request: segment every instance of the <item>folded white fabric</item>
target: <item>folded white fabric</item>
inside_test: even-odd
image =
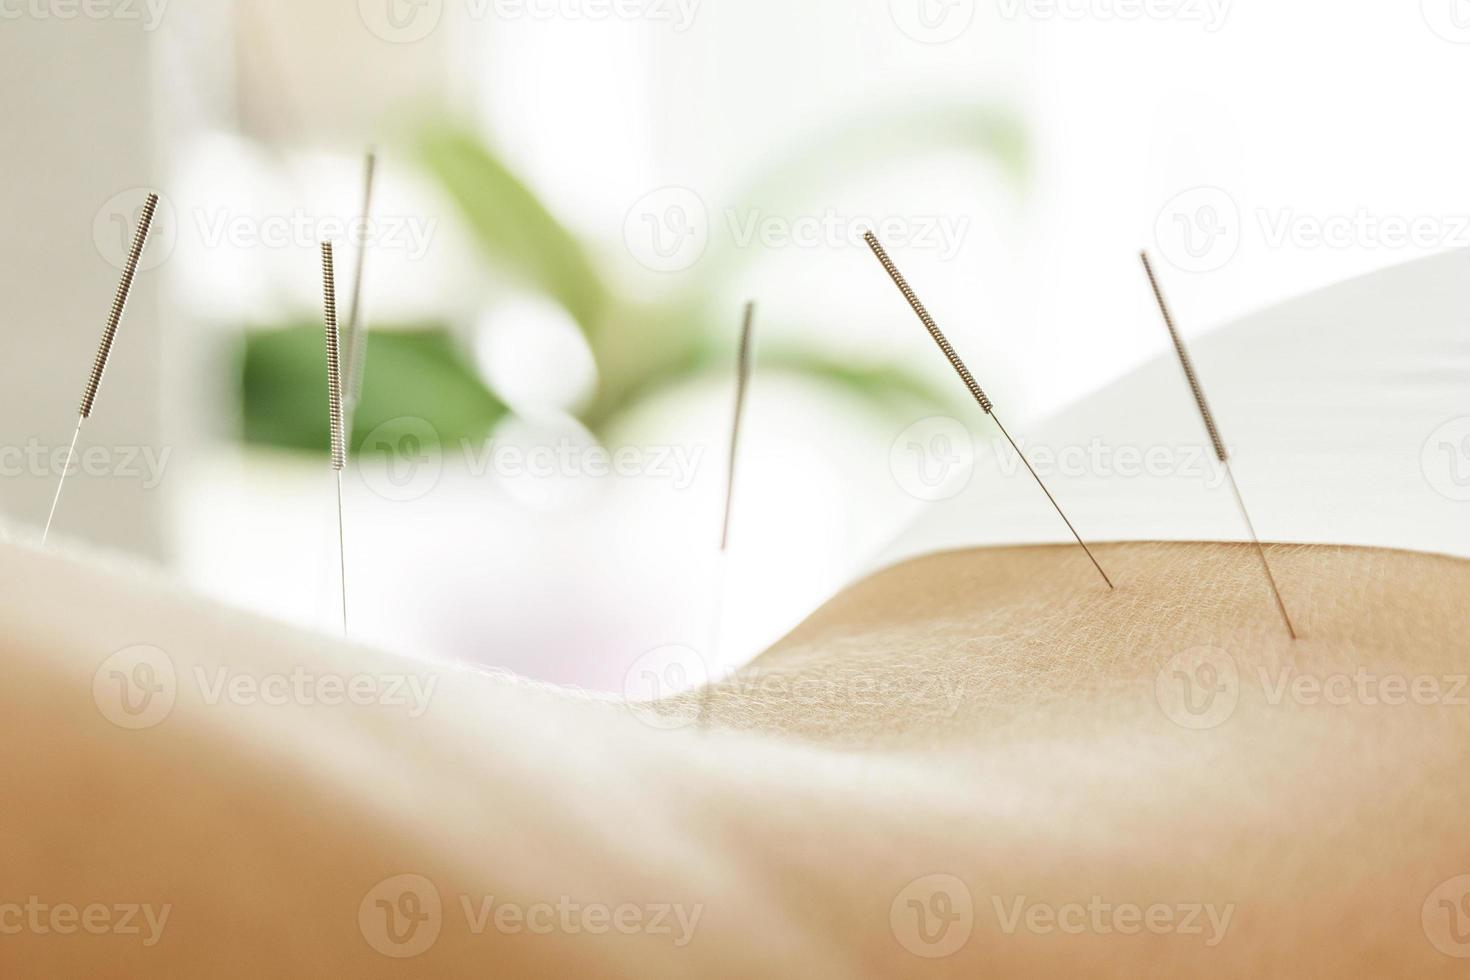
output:
[[[1232,456],[1232,465],[1263,540],[1377,546],[1470,556],[1470,261],[1470,251],[1457,251],[1388,269],[1286,302],[1189,341],[1194,360]],[[1083,535],[1093,540],[1241,540],[1247,536],[1164,328],[1158,323],[1159,355],[1140,368],[1040,425],[1008,425]],[[880,557],[879,566],[922,553],[973,545],[1069,540],[1066,530],[1016,457],[977,407],[959,420],[974,438],[973,470],[953,424],[935,422],[915,430],[912,464],[953,482],[933,489],[940,498]]]

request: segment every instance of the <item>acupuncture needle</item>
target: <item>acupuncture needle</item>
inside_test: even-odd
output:
[[[376,153],[369,149],[365,157],[364,190],[361,210],[362,236],[356,255],[353,287],[349,305],[346,327],[342,335],[345,397],[344,410],[344,424],[347,441],[351,443],[355,418],[363,387],[367,352],[367,340],[360,312],[364,285],[365,258],[367,253],[376,168]]]
[[[110,359],[112,349],[128,300],[139,262],[145,246],[159,199],[156,193],[148,193],[124,266],[121,278],[106,323],[100,345],[84,390],[79,417],[42,536],[41,542],[43,547],[48,539],[84,423],[91,417],[99,389]]]
[[[1281,616],[1292,639],[1297,640],[1298,636],[1257,532],[1231,468],[1228,452],[1190,357],[1163,293],[1147,251],[1142,251],[1140,255],[1155,298],[1210,438],[1217,458],[1223,467],[1241,515],[1251,535],[1253,544]]]
[[[736,395],[729,446],[725,503],[720,549],[723,553],[728,550],[740,436],[747,390],[752,366],[753,350],[751,342],[755,304],[749,301],[745,307],[737,355]]]
[[[713,608],[710,633],[711,668],[719,669],[721,640],[727,595],[729,545],[741,431],[754,354],[753,339],[755,302],[748,302],[745,306],[737,348],[735,398],[730,435],[723,523],[713,593]],[[707,719],[710,705],[709,695],[715,681],[713,669],[707,677],[699,715],[702,724]]]
[[[345,553],[345,534],[343,514],[343,477],[347,456],[345,441],[341,376],[341,358],[336,308],[333,245],[330,241],[321,242],[328,386],[331,464],[336,476],[343,629],[345,635],[348,629],[348,612]]]
[[[992,420],[1024,464],[1110,590],[1115,588],[1113,583],[1050,491],[1027,459],[995,413],[993,404],[963,362],[872,231],[867,231],[864,236],[868,245],[979,405]]]

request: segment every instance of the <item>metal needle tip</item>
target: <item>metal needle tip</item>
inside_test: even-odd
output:
[[[361,239],[356,252],[355,269],[345,328],[342,334],[342,349],[345,425],[346,436],[351,437],[357,407],[361,400],[365,374],[368,340],[361,310],[364,290],[366,257],[368,249],[377,161],[376,151],[370,149],[366,153],[364,167],[364,189],[361,210]]]
[[[83,423],[90,418],[94,410],[97,396],[108,366],[114,342],[128,302],[140,259],[145,248],[159,200],[157,193],[148,193],[125,261],[121,279],[106,321],[102,338],[84,389],[78,421],[52,503],[41,541],[43,547],[48,539],[79,439]]]
[[[343,630],[345,635],[348,628],[345,546],[342,489],[342,473],[346,466],[347,456],[343,418],[340,341],[337,322],[333,246],[331,242],[321,242],[328,386],[331,463],[336,475]]]
[[[725,506],[720,548],[722,552],[728,549],[740,437],[746,396],[753,363],[752,335],[755,304],[751,302],[746,304],[737,353],[736,395],[730,438]]]
[[[993,404],[963,362],[872,231],[867,231],[863,237],[874,254],[981,408],[990,416],[1052,505],[1110,590],[1116,589],[1114,584],[1050,491],[995,414]]]
[[[1212,443],[1217,458],[1224,468],[1240,513],[1249,531],[1253,544],[1280,615],[1292,640],[1299,638],[1257,532],[1231,468],[1229,454],[1185,344],[1178,330],[1146,249],[1139,253],[1154,296],[1189,386]]]

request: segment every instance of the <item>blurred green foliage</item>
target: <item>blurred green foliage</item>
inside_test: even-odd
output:
[[[354,419],[354,439],[358,442],[388,421],[408,416],[429,420],[445,440],[484,438],[507,409],[484,385],[445,327],[431,325],[404,330],[374,330],[368,333],[368,377],[378,372],[377,383],[365,385]],[[329,445],[324,336],[320,323],[304,322],[277,328],[250,332],[243,376],[245,412],[244,437],[248,443],[293,449],[316,450]]]
[[[544,294],[565,308],[584,332],[598,369],[598,391],[578,415],[595,431],[658,390],[730,363],[736,311],[711,308],[710,302],[755,256],[715,233],[705,256],[682,279],[675,295],[653,306],[624,296],[604,281],[591,254],[473,132],[443,122],[424,129],[417,139],[413,154],[450,199],[496,273]],[[836,175],[848,176],[938,149],[964,152],[1002,173],[1019,190],[1028,171],[1025,131],[1013,114],[987,104],[918,109],[904,108],[810,137],[775,160],[760,179],[732,199],[737,210],[793,214]],[[504,403],[485,384],[464,352],[452,324],[372,324],[369,329],[366,381],[354,425],[358,440],[395,416],[427,419],[446,441],[481,440],[508,411]],[[245,440],[252,444],[322,451],[328,445],[324,348],[320,318],[304,314],[295,322],[246,332],[242,391]],[[927,377],[773,339],[803,335],[798,324],[784,323],[764,310],[760,369],[792,372],[857,395],[879,408],[949,405],[951,388],[936,390]]]

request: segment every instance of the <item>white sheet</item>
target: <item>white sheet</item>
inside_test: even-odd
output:
[[[1187,341],[1232,457],[1232,465],[1263,540],[1383,546],[1470,557],[1470,252],[1458,251],[1383,270],[1285,303]],[[1084,537],[1096,540],[1242,540],[1247,534],[1226,485],[1220,483],[1206,433],[1162,323],[1155,317],[1160,352],[1154,360],[1040,425],[1018,426],[998,404],[997,412],[1023,446],[1071,452],[1172,447],[1154,475],[1120,476],[1115,466],[1086,463],[1082,474],[1054,471],[1043,476]],[[1014,456],[1005,470],[993,449],[1002,436],[977,407],[961,419],[977,441],[973,473],[962,493],[935,503],[879,558],[878,566],[927,552],[971,545],[1070,540],[1064,526]],[[1186,338],[1192,330],[1185,311],[1174,309]],[[985,365],[969,365],[983,381]],[[1162,270],[1166,294],[1171,272]]]

